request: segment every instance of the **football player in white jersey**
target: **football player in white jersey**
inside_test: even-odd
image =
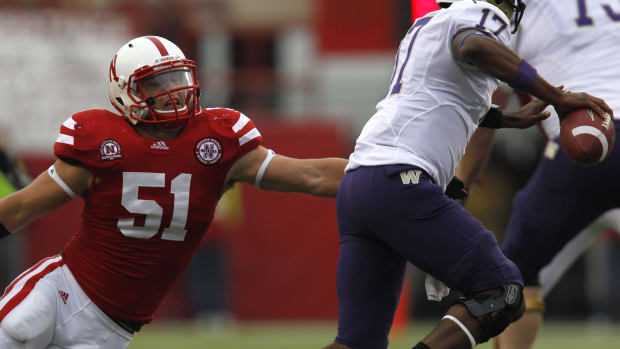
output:
[[[507,47],[511,31],[516,31],[525,7],[521,0],[479,0],[437,1],[443,8],[415,21],[400,45],[393,74],[385,98],[377,104],[377,110],[364,127],[357,141],[338,192],[337,205],[341,247],[337,272],[339,312],[338,336],[324,349],[385,349],[403,281],[407,260],[428,273],[427,294],[434,299],[440,299],[451,289],[463,292],[464,297],[451,307],[439,323],[414,349],[470,348],[497,335],[523,314],[522,279],[518,267],[503,255],[494,236],[455,201],[448,198],[444,193],[471,136],[477,127],[528,127],[547,117],[542,111],[548,103],[561,115],[578,108],[589,107],[601,114],[613,112],[604,101],[584,93],[567,93],[544,80],[531,65]],[[498,85],[498,79],[540,98],[514,113],[505,113],[491,106],[491,95]]]
[[[560,124],[557,114],[553,115],[541,123],[548,142],[537,168],[527,184],[515,197],[514,208],[501,250],[519,267],[525,282],[524,293],[527,311],[521,320],[510,326],[498,339],[500,349],[530,349],[542,322],[543,298],[559,277],[596,236],[608,229],[620,230],[620,218],[616,212],[620,205],[620,198],[614,190],[620,173],[620,152],[615,149],[603,163],[590,167],[584,167],[571,163],[560,149],[558,140]],[[529,12],[524,16],[519,32],[512,38],[510,45],[516,53],[534,65],[553,84],[564,84],[567,90],[584,91],[601,97],[616,111],[620,110],[620,94],[617,89],[620,82],[620,66],[616,58],[620,49],[620,3],[603,0],[526,0]],[[615,119],[616,132],[620,131],[620,122]],[[553,206],[553,210],[543,209]]]

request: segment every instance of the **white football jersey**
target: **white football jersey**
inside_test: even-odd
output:
[[[510,42],[511,48],[538,70],[539,74],[554,85],[565,85],[566,90],[578,92],[586,92],[597,97],[603,98],[614,111],[616,119],[620,117],[620,95],[619,91],[620,71],[620,2],[605,0],[529,0],[519,29]],[[552,139],[559,135],[559,119],[551,107],[553,116],[543,122],[543,128],[547,136]]]
[[[464,152],[467,142],[490,107],[492,94],[498,83],[496,79],[473,66],[456,60],[451,51],[452,38],[460,31],[469,28],[482,30],[489,36],[507,45],[510,38],[510,22],[506,15],[495,6],[482,1],[464,0],[453,4],[449,8],[433,12],[415,22],[401,42],[390,84],[385,98],[377,104],[377,111],[365,125],[358,139],[346,170],[351,170],[361,166],[371,166],[393,164],[410,164],[422,168],[433,178],[434,182],[444,188],[454,175],[455,167]]]

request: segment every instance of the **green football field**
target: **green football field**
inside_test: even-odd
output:
[[[335,336],[336,323],[244,323],[233,327],[217,328],[210,328],[188,323],[164,323],[160,322],[145,327],[141,332],[136,335],[129,349],[253,349],[320,349]],[[610,325],[582,323],[546,323],[533,349],[620,349],[620,325]],[[430,323],[414,324],[407,332],[391,339],[389,348],[410,349],[431,327]],[[476,348],[491,349],[491,345],[487,343]]]

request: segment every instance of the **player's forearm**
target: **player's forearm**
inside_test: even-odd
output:
[[[14,233],[24,228],[34,220],[48,213],[70,201],[71,199],[50,177],[46,171],[42,173],[28,186],[0,200],[0,221],[10,233]]]
[[[462,180],[466,189],[469,189],[479,176],[487,162],[491,151],[495,133],[495,129],[482,128],[478,128],[471,138],[466,148],[464,155],[459,162],[456,169],[456,176]]]
[[[315,173],[314,177],[311,182],[309,194],[321,197],[335,197],[337,193],[340,183],[344,175],[344,170],[348,162],[348,159],[338,158],[326,158],[322,159],[309,160],[313,165]]]
[[[322,197],[335,197],[341,180],[344,175],[344,169],[349,160],[340,158],[303,159],[289,158],[278,154],[273,160],[266,169],[260,185],[260,189],[274,191],[289,193],[293,192],[298,193],[302,193]]]
[[[530,65],[522,66],[524,61],[506,46],[496,40],[478,35],[474,35],[467,38],[461,48],[461,53],[464,60],[473,64],[481,70],[510,85],[519,89],[532,95],[550,104],[555,104],[562,93],[560,89],[550,84],[535,71],[526,69]]]
[[[0,222],[9,233],[17,232],[29,224],[34,218],[30,219],[27,213],[26,206],[22,199],[23,194],[18,191],[7,196],[0,200]]]

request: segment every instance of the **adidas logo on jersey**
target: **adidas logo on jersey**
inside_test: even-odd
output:
[[[169,150],[169,148],[165,142],[163,141],[158,141],[154,143],[153,143],[150,148],[156,150]]]
[[[67,304],[67,299],[68,301],[69,294],[61,290],[58,290],[58,293],[64,304]]]

